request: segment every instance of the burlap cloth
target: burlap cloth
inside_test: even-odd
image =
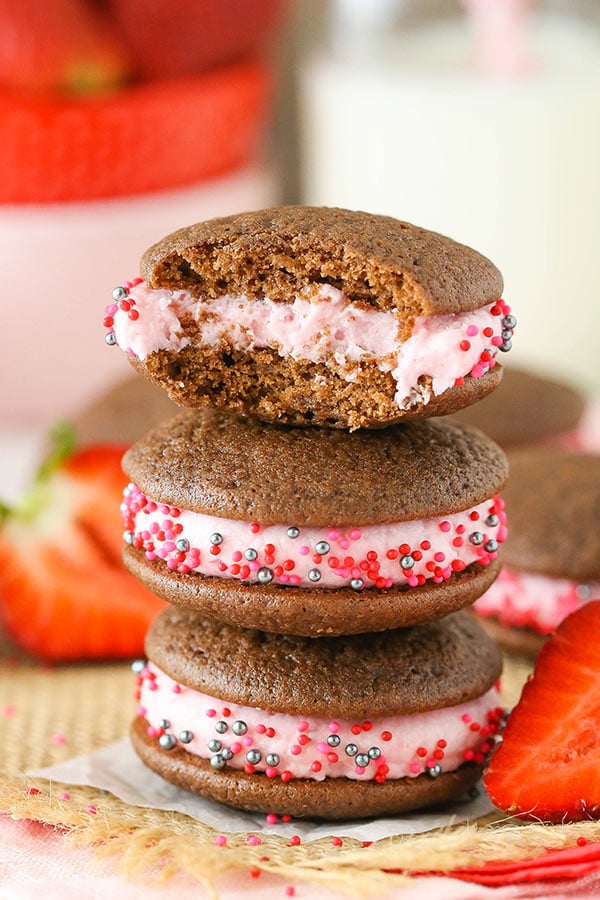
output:
[[[68,839],[80,845],[94,845],[100,853],[114,853],[126,874],[159,870],[164,877],[183,871],[210,886],[221,873],[234,868],[261,869],[299,880],[304,879],[357,894],[374,895],[408,880],[412,871],[446,871],[456,867],[476,866],[490,860],[524,859],[542,852],[574,845],[579,837],[600,841],[600,823],[589,822],[560,826],[518,823],[498,813],[468,825],[459,825],[423,834],[384,839],[367,848],[348,838],[339,849],[328,839],[291,847],[287,838],[264,834],[261,846],[248,846],[245,834],[229,835],[226,847],[214,845],[215,829],[179,813],[133,807],[113,796],[91,788],[74,787],[25,776],[25,772],[92,751],[126,736],[133,714],[132,675],[126,663],[47,668],[17,653],[4,642],[0,647],[0,810],[17,818],[29,818],[57,826],[68,833]],[[530,669],[522,659],[508,658],[504,678],[504,703],[513,704]]]

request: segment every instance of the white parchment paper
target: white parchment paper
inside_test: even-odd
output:
[[[108,791],[131,805],[181,812],[224,833],[247,832],[275,834],[286,837],[298,833],[304,842],[330,836],[351,837],[361,841],[373,841],[398,834],[414,834],[475,819],[492,812],[494,808],[480,786],[476,796],[429,811],[415,812],[396,817],[346,822],[324,823],[296,819],[287,824],[267,825],[264,814],[239,811],[197,796],[170,784],[142,764],[127,739],[112,744],[92,754],[77,757],[28,774],[72,785],[85,785]]]

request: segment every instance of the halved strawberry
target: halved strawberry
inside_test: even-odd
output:
[[[0,617],[8,634],[22,647],[33,654],[58,661],[136,656],[143,652],[143,641],[148,624],[165,605],[125,571],[121,560],[122,526],[119,508],[126,480],[119,463],[126,447],[96,445],[68,454],[64,440],[62,448],[40,471],[33,490],[17,511],[4,510],[4,520],[0,528]]]
[[[492,757],[483,782],[491,799],[500,808],[518,816],[558,822],[600,817],[600,600],[588,603],[565,619],[545,644],[538,657],[533,675],[524,687],[521,698],[509,717],[502,743]]]

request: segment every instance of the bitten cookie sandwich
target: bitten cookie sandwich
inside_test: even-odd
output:
[[[270,422],[343,428],[380,427],[405,419],[444,414],[471,404],[491,391],[501,381],[497,353],[509,349],[516,320],[501,297],[503,278],[490,261],[473,250],[440,235],[388,217],[331,208],[283,207],[218,219],[181,229],[147,250],[141,262],[141,277],[116,288],[105,317],[107,343],[120,345],[136,368],[165,389],[175,402],[188,407],[223,407]]]
[[[505,495],[511,525],[509,538],[503,550],[503,566],[497,581],[474,605],[486,627],[504,646],[533,654],[537,653],[546,635],[555,629],[564,618],[587,601],[600,598],[600,456],[583,456],[565,451],[539,451],[516,452],[510,458],[510,476]]]
[[[507,479],[507,462],[499,448],[479,431],[439,420],[426,420],[379,430],[348,433],[333,429],[280,427],[217,410],[186,411],[155,429],[126,453],[122,466],[131,480],[122,503],[126,566],[152,591],[173,603],[199,610],[206,616],[242,626],[309,636],[376,631],[430,621],[472,603],[491,583],[496,575],[498,550],[506,535],[504,504],[498,493]]]
[[[171,608],[162,613],[151,627],[145,644],[149,662],[137,664],[139,709],[132,733],[134,747],[144,763],[169,781],[194,792],[243,809],[331,819],[354,818],[413,809],[460,797],[477,779],[503,717],[495,687],[501,668],[500,652],[470,616],[461,612],[429,625],[380,633],[319,640],[271,635],[208,621],[194,611]]]

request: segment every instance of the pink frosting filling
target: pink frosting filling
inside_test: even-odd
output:
[[[348,381],[355,381],[357,365],[367,362],[376,364],[382,371],[391,372],[396,383],[395,402],[402,409],[442,393],[469,375],[478,379],[494,366],[498,349],[509,350],[514,324],[509,308],[501,299],[476,310],[456,314],[416,317],[410,337],[403,342],[399,336],[399,324],[395,312],[362,308],[349,301],[343,292],[329,285],[311,285],[288,303],[226,295],[215,298],[194,298],[185,291],[153,290],[137,279],[126,286],[127,296],[107,307],[104,323],[108,329],[107,340],[142,360],[158,350],[168,349],[178,351],[193,342],[209,347],[224,345],[233,350],[249,352],[256,348],[274,348],[280,356],[327,365]],[[183,318],[196,320],[197,334],[193,339],[184,333]],[[418,384],[422,376],[431,376],[431,389]]]
[[[360,591],[363,587],[390,588],[397,585],[419,586],[430,580],[440,584],[473,563],[485,565],[497,557],[498,545],[505,540],[507,533],[503,500],[497,496],[461,512],[440,517],[370,526],[323,527],[260,523],[229,519],[183,510],[155,502],[132,483],[125,490],[121,508],[125,528],[124,541],[144,551],[149,560],[162,559],[169,568],[184,574],[195,573],[267,584],[272,582],[292,586],[336,588],[349,586]]]
[[[577,609],[589,600],[600,597],[600,581],[581,584],[571,580],[554,578],[536,574],[517,571],[508,567],[503,567],[496,581],[475,603],[475,609],[480,615],[496,617],[505,626],[531,628],[543,634],[551,633],[565,617]]]
[[[291,778],[323,779],[333,777],[380,781],[417,776],[428,771],[433,776],[456,769],[466,761],[483,762],[499,729],[503,714],[496,687],[476,699],[458,706],[405,716],[392,716],[359,722],[275,713],[222,701],[177,683],[152,663],[148,663],[138,676],[139,715],[149,722],[148,732],[167,752],[178,747],[210,761],[214,768],[230,767],[251,773],[258,772],[287,781]]]

